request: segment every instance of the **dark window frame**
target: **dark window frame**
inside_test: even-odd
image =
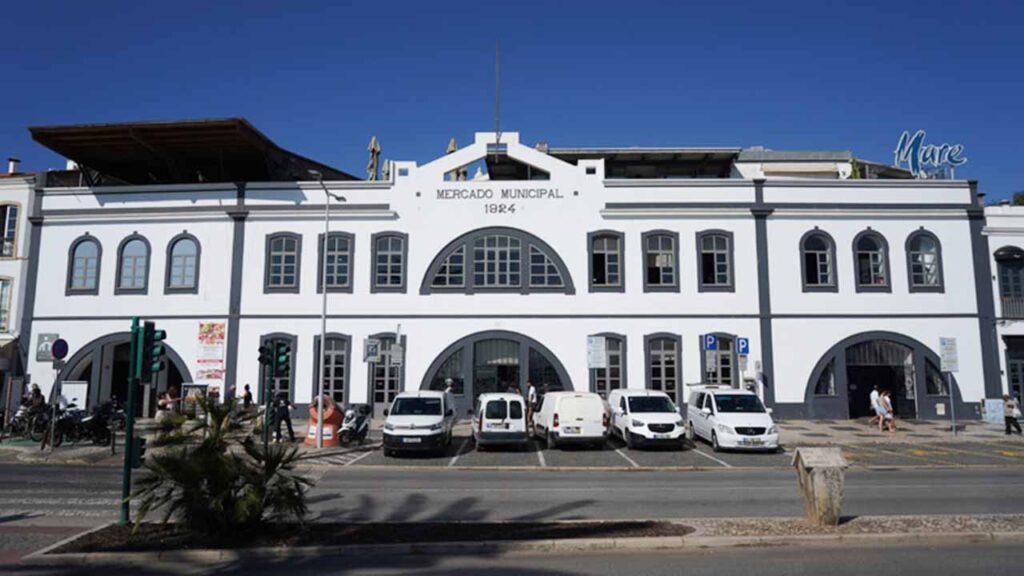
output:
[[[905,242],[905,251],[908,288],[909,292],[914,293],[944,293],[944,267],[942,245],[937,235],[921,226],[920,228],[909,234]],[[937,284],[931,285],[916,285],[913,280],[912,243],[918,238],[929,238],[935,243],[936,249],[935,254],[937,266]]]
[[[666,339],[673,341],[675,345],[676,353],[676,384],[675,397],[671,399],[678,405],[683,404],[679,399],[683,397],[685,385],[683,381],[683,360],[682,356],[683,352],[682,339],[682,335],[666,332],[658,332],[644,335],[644,345],[645,389],[650,390],[657,390],[652,387],[652,380],[651,345],[655,340]],[[667,390],[659,390],[668,394]]]
[[[697,276],[697,282],[698,292],[735,292],[736,279],[735,252],[734,232],[722,229],[710,229],[696,232]],[[704,284],[703,242],[704,238],[712,236],[723,236],[727,239],[728,245],[726,253],[728,266],[728,282],[723,284]]]
[[[816,227],[804,233],[799,242],[799,253],[802,291],[806,293],[819,292],[828,292],[835,293],[839,292],[838,269],[836,254],[836,244],[833,237],[825,231]],[[807,254],[806,242],[816,236],[822,238],[826,243],[831,265],[830,275],[832,284],[807,284],[807,264],[806,260]]]
[[[136,232],[134,232],[122,239],[117,248],[117,258],[114,295],[144,295],[148,293],[149,282],[152,259],[152,252],[150,243],[146,237]],[[134,287],[126,288],[121,285],[124,260],[124,250],[130,242],[137,241],[141,241],[145,249],[145,272],[143,284],[142,288]]]
[[[619,231],[607,229],[587,232],[588,282],[589,292],[594,293],[606,292],[611,293],[624,293],[626,288],[626,251],[625,234]],[[617,239],[619,244],[619,284],[595,284],[593,264],[594,252],[594,240],[609,236]]]
[[[406,293],[409,263],[408,259],[409,243],[409,234],[397,231],[383,231],[371,235],[371,276],[370,293]],[[399,238],[402,242],[402,256],[401,285],[380,285],[377,281],[377,258],[378,254],[377,241],[384,238]]]
[[[680,244],[679,233],[670,230],[662,229],[648,231],[641,233],[643,276],[643,289],[645,293],[652,292],[672,292],[676,293],[680,292],[681,281],[680,266],[680,256],[681,248]],[[673,261],[673,273],[674,281],[670,284],[650,284],[648,277],[648,257],[649,253],[648,240],[653,237],[668,237],[672,239],[673,243],[673,249],[672,253]]]
[[[342,238],[347,239],[349,247],[348,250],[348,281],[347,285],[339,286],[331,286],[326,288],[328,293],[352,293],[354,284],[355,240],[355,235],[344,231],[331,231],[328,238]],[[324,283],[324,233],[319,233],[317,239],[317,293],[322,294],[325,288]]]
[[[628,389],[628,362],[627,337],[625,334],[609,332],[600,332],[589,336],[598,337],[603,337],[607,340],[612,339],[619,341],[620,345],[621,364],[620,365],[620,378],[621,386],[615,389]],[[593,392],[597,392],[597,368],[588,368],[589,391]],[[613,389],[609,388],[608,390],[609,394]]]
[[[352,383],[351,376],[353,359],[352,356],[352,339],[350,335],[336,332],[328,332],[325,337],[329,340],[341,340],[344,344],[345,357],[343,402],[340,403],[348,405],[351,395]],[[314,370],[312,376],[311,403],[316,401],[316,396],[314,395],[319,388],[319,382],[318,378],[322,378],[321,357],[321,335],[317,333],[314,337],[314,344],[313,348],[314,354]]]
[[[21,231],[22,206],[21,203],[13,201],[0,202],[0,242],[6,242],[6,237],[9,231],[8,223],[10,222],[10,208],[14,208],[16,212],[14,219],[14,227],[13,238],[11,241],[11,249],[9,255],[4,254],[0,245],[0,260],[7,260],[19,258],[18,252],[19,240],[18,235]],[[1,209],[8,208],[5,210]]]
[[[284,293],[299,294],[301,289],[302,235],[292,232],[283,231],[267,234],[265,239],[264,262],[264,283],[263,292],[266,294],[277,293]],[[270,284],[271,270],[271,245],[276,238],[288,238],[296,240],[296,259],[295,282],[294,286],[273,286]]]
[[[198,239],[187,231],[183,231],[171,239],[167,244],[166,251],[165,273],[164,294],[197,294],[199,289],[201,264],[202,246]],[[188,240],[193,242],[196,248],[195,267],[195,278],[194,285],[190,287],[182,286],[175,286],[171,284],[173,259],[173,251],[176,245],[183,240]]]
[[[554,293],[575,294],[574,283],[568,269],[559,254],[543,240],[536,236],[520,229],[508,227],[486,227],[470,231],[454,239],[435,255],[427,269],[420,287],[420,294],[425,295],[435,293],[491,294],[498,293],[528,294],[533,293]],[[517,239],[520,244],[520,283],[516,286],[478,286],[475,282],[475,265],[474,244],[480,237],[495,236],[507,236]],[[532,285],[530,281],[529,266],[533,247],[544,254],[550,262],[558,271],[562,279],[563,286],[543,285]],[[463,263],[463,284],[459,286],[433,286],[433,280],[449,256],[461,248],[464,250]]]
[[[857,293],[892,293],[892,283],[893,285],[891,272],[890,253],[888,242],[884,235],[877,231],[870,228],[867,228],[856,235],[853,240],[852,245],[852,251],[854,270],[854,278],[855,288]],[[880,244],[884,267],[884,271],[886,282],[884,285],[877,285],[871,284],[867,285],[860,283],[860,266],[858,245],[861,239],[867,236],[871,236],[877,239]]]
[[[66,296],[81,295],[98,295],[101,277],[103,248],[101,242],[95,237],[87,232],[74,240],[69,246],[67,268],[65,294]],[[91,288],[73,288],[73,280],[75,252],[80,245],[85,242],[90,242],[94,243],[97,249],[96,264],[96,278],[95,285]]]
[[[275,332],[271,333],[260,335],[260,346],[270,346],[275,341],[287,341],[290,348],[289,361],[290,361],[289,372],[289,387],[288,392],[290,402],[295,403],[296,383],[297,378],[296,369],[298,365],[297,358],[299,338],[296,334],[281,332]],[[261,393],[264,388],[263,383],[263,369],[270,370],[269,366],[264,367],[261,364],[259,374],[260,378],[257,388]],[[271,385],[272,397],[275,397],[277,393],[277,383],[272,381]],[[256,400],[261,404],[265,404],[266,399],[258,395]]]

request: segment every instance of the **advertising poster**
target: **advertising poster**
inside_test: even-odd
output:
[[[225,342],[226,324],[222,322],[199,322],[198,328],[197,347],[197,366],[194,383],[207,385],[218,390],[222,389],[225,376]]]

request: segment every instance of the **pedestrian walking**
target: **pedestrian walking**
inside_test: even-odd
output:
[[[253,401],[253,397],[250,388],[250,384],[244,384],[244,391],[242,399],[244,411],[247,413],[250,413]]]
[[[1004,409],[1005,434],[1010,435],[1013,428],[1018,435],[1022,435],[1022,429],[1018,420],[1021,416],[1021,411],[1017,400],[1005,394],[1003,395]]]
[[[295,437],[290,414],[290,410],[294,408],[288,396],[287,392],[279,392],[275,400],[274,416],[275,424],[275,441],[280,442],[282,438],[281,431],[282,422],[286,424],[290,442],[295,443]]]
[[[533,421],[533,416],[537,407],[537,391],[532,382],[528,381],[527,392],[527,421],[531,426]]]
[[[880,421],[880,431],[887,423],[888,431],[894,433],[896,430],[896,425],[894,412],[891,397],[891,392],[887,390],[881,393],[880,400],[883,411],[883,415]]]
[[[878,385],[874,385],[870,395],[870,405],[874,415],[869,421],[869,425],[876,424],[876,422],[881,429],[881,420],[883,417],[883,412],[880,401],[880,391]]]

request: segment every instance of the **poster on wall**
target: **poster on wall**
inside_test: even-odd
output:
[[[207,385],[218,390],[222,389],[225,377],[225,342],[226,324],[222,322],[206,322],[199,322],[198,327],[195,383]]]

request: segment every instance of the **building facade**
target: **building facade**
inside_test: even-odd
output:
[[[123,393],[127,370],[127,332],[132,315],[151,319],[168,332],[170,368],[156,387],[204,380],[224,389],[249,385],[259,397],[258,347],[277,340],[290,344],[291,375],[273,382],[301,407],[313,400],[318,376],[337,401],[371,404],[380,412],[400,390],[441,388],[449,377],[465,411],[480,392],[526,386],[606,392],[617,387],[661,389],[683,402],[689,385],[704,383],[751,387],[783,417],[840,418],[866,416],[871,385],[891,389],[900,417],[947,418],[952,397],[958,417],[978,417],[978,403],[1001,392],[987,243],[982,233],[984,215],[973,183],[953,180],[860,179],[855,158],[847,153],[800,153],[731,149],[619,149],[526,147],[515,133],[478,133],[471,145],[428,163],[392,162],[380,182],[343,179],[42,187],[35,198],[39,258],[31,327],[32,340],[57,332],[71,344],[71,356],[58,379],[90,382],[90,402]],[[939,373],[939,336],[957,338],[960,370],[949,380]],[[328,292],[326,363],[320,368],[320,308],[322,289]],[[46,389],[52,381],[49,365],[29,358],[31,378]],[[323,248],[325,188],[346,200],[332,203],[326,256]],[[380,341],[380,357],[364,358],[364,342]],[[476,166],[485,176],[463,180]],[[210,325],[224,337],[211,344]]]
[[[1005,204],[986,207],[986,225],[984,230],[990,250],[991,285],[994,295],[996,315],[993,328],[998,337],[998,358],[1004,391],[1021,400],[1024,396],[1024,207]]]
[[[25,369],[22,360],[27,354],[28,338],[21,338],[23,327],[30,325],[23,311],[28,283],[28,276],[32,271],[29,260],[31,239],[28,215],[33,208],[35,181],[35,175],[17,172],[16,161],[12,159],[7,173],[0,173],[0,389],[6,394],[13,379],[19,379]]]

